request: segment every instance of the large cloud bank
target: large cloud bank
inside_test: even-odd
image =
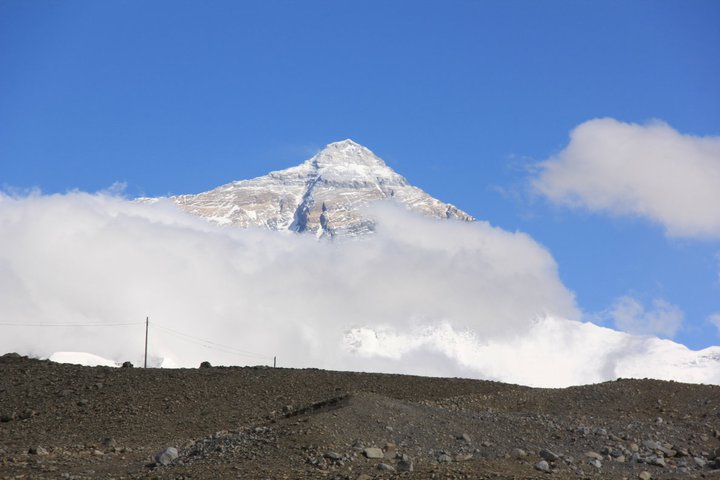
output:
[[[694,352],[672,342],[626,334],[580,322],[572,293],[560,282],[552,255],[525,234],[507,232],[482,222],[472,223],[428,220],[391,205],[376,205],[369,213],[378,221],[378,233],[360,241],[325,242],[306,236],[255,229],[247,230],[217,227],[178,211],[170,204],[142,205],[108,194],[73,193],[61,195],[0,196],[0,350],[47,357],[56,352],[84,352],[119,361],[142,363],[145,315],[151,318],[149,351],[152,365],[196,366],[205,359],[214,364],[270,364],[276,355],[280,366],[307,367],[486,378],[533,385],[556,386],[596,382],[621,376],[658,374],[684,380],[720,383],[719,351]],[[101,326],[69,327],[31,326],[39,324],[80,324]]]
[[[572,131],[569,144],[560,152],[540,165],[541,171],[533,183],[534,189],[555,203],[618,215],[633,215],[647,218],[662,225],[670,236],[689,237],[720,238],[720,137],[698,137],[682,134],[661,121],[644,125],[623,123],[610,118],[586,121]]]

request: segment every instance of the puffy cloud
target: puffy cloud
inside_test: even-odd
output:
[[[630,296],[623,296],[616,300],[608,313],[616,328],[622,331],[642,335],[658,335],[672,338],[682,326],[684,315],[681,309],[661,299],[653,299],[651,309],[647,309],[640,301]]]
[[[642,125],[623,123],[609,117],[585,122],[572,131],[569,144],[555,156],[540,164],[540,173],[532,182],[534,189],[554,203],[617,215],[633,215],[647,218],[662,225],[670,236],[720,238],[720,137],[699,137],[681,134],[665,123],[657,122]]]
[[[357,326],[391,325],[400,328],[450,321],[459,328],[481,329],[489,336],[502,336],[521,328],[540,312],[577,318],[573,295],[559,281],[553,256],[525,234],[507,232],[484,223],[440,222],[411,214],[393,205],[377,205],[369,214],[377,217],[378,233],[362,241],[318,241],[313,237],[261,229],[221,228],[180,212],[170,203],[139,204],[106,194],[77,194],[0,198],[0,309],[6,322],[92,323],[142,321],[147,314],[157,324],[215,341],[278,356],[287,364],[331,367],[336,364],[328,345],[341,345],[344,331]],[[142,349],[141,327],[62,332],[25,328],[0,337],[0,348],[7,351],[20,348],[46,356],[55,351],[82,350],[108,357],[137,361]],[[172,347],[168,335],[158,333],[152,340],[155,354],[190,366],[213,354],[210,350]],[[104,338],[110,351],[97,351],[97,336]]]
[[[528,235],[504,231],[483,222],[432,221],[391,205],[377,205],[368,213],[377,219],[377,234],[358,241],[318,241],[315,237],[256,229],[221,228],[182,213],[169,203],[139,204],[108,194],[76,194],[18,197],[0,196],[0,350],[47,357],[56,352],[83,352],[120,362],[142,363],[145,315],[150,315],[150,364],[169,366],[196,366],[205,359],[214,364],[271,364],[277,354],[279,366],[306,367],[485,378],[543,386],[560,386],[601,381],[621,376],[663,376],[690,381],[720,382],[720,370],[708,355],[648,337],[638,337],[574,320],[580,316],[571,293],[559,280],[554,258]],[[96,325],[83,327],[33,327],[45,323]],[[95,357],[63,353],[55,358],[78,358],[85,362]]]

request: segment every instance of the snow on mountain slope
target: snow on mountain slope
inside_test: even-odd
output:
[[[691,383],[720,384],[720,346],[695,351],[675,342],[654,337],[633,335],[588,323],[553,317],[543,317],[533,322],[525,334],[503,338],[486,339],[474,331],[459,329],[448,323],[420,326],[400,330],[385,326],[358,327],[346,330],[340,349],[335,355],[335,368],[393,373],[480,378],[537,387],[556,388],[595,383],[622,378],[651,378]],[[91,366],[119,366],[117,362],[89,353],[75,352],[58,352],[49,357],[50,361]],[[180,348],[165,358],[153,358],[150,366],[167,368],[196,367],[200,361]],[[439,361],[432,368],[428,362],[416,362],[412,359],[432,357],[449,359],[450,363]],[[327,344],[327,354],[337,346]],[[221,364],[226,362],[214,357],[213,362]],[[227,363],[232,364],[236,361],[229,355]]]
[[[391,198],[413,211],[438,219],[451,218],[472,222],[472,217],[454,206],[437,200],[420,189],[409,184],[405,178],[395,172],[370,150],[348,139],[327,145],[322,151],[300,165],[253,179],[237,181],[197,195],[178,195],[170,198],[184,210],[219,224],[230,224],[243,227],[263,226],[273,230],[286,230],[311,233],[320,236],[353,236],[365,234],[374,230],[374,221],[362,216],[358,209],[374,201]]]
[[[548,316],[535,320],[524,334],[488,340],[474,331],[457,329],[448,323],[412,331],[400,331],[390,328],[365,327],[349,330],[344,339],[347,350],[367,358],[385,358],[390,362],[397,362],[423,351],[436,352],[456,361],[465,375],[537,387],[563,387],[601,382],[618,378],[651,378],[692,383],[720,384],[720,345],[695,352],[678,343],[649,336],[631,335],[587,322],[581,322]],[[407,374],[407,363],[403,371]]]

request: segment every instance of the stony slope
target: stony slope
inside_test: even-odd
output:
[[[175,196],[169,198],[186,211],[220,224],[229,224],[242,227],[259,226],[275,230],[306,232],[320,236],[354,236],[366,234],[375,228],[372,220],[363,215],[362,208],[377,200],[393,199],[412,210],[434,218],[454,218],[467,221],[474,220],[471,216],[451,205],[437,200],[420,189],[409,184],[405,178],[395,172],[370,150],[350,140],[328,144],[322,151],[298,166],[253,179],[237,181],[200,194]]]
[[[443,478],[453,479],[526,478],[637,478],[646,471],[652,478],[720,478],[720,387],[645,380],[626,380],[566,389],[536,389],[485,381],[259,367],[182,369],[83,367],[7,355],[0,358],[0,478],[241,478],[245,479],[318,478],[338,479]],[[177,448],[179,457],[161,466],[152,457],[167,447]]]

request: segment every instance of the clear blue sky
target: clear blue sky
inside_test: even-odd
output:
[[[717,239],[669,238],[660,226],[643,218],[619,217],[558,207],[528,193],[528,167],[565,148],[572,128],[599,116],[637,124],[660,118],[682,134],[720,136],[720,1],[273,1],[89,1],[0,0],[0,184],[4,188],[40,187],[46,194],[74,189],[94,191],[125,181],[128,196],[197,193],[236,179],[249,178],[299,163],[325,144],[349,137],[373,150],[413,183],[431,194],[503,229],[526,231],[553,253],[565,284],[576,292],[579,305],[589,315],[608,309],[618,297],[630,295],[646,303],[658,297],[682,309],[686,322],[675,339],[695,348],[720,343],[720,337],[706,317],[720,310],[720,243]]]

